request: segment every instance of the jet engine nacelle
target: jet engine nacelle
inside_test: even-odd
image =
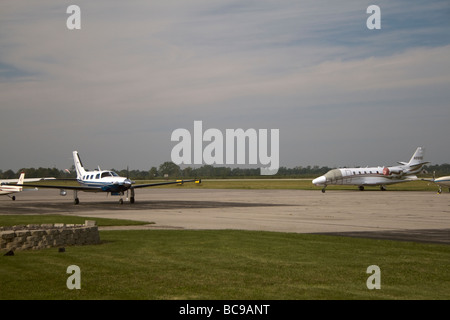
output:
[[[403,170],[398,168],[392,168],[384,167],[383,170],[383,175],[387,176],[392,175],[401,175],[403,172]]]
[[[63,189],[60,190],[60,195],[62,196],[66,196],[67,195],[67,191]]]

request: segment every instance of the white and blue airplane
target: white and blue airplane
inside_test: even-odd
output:
[[[317,186],[323,186],[322,192],[325,193],[325,188],[329,185],[353,185],[358,186],[360,190],[364,190],[364,186],[374,186],[379,185],[381,190],[386,190],[386,185],[410,181],[419,179],[415,176],[423,170],[423,166],[430,162],[424,162],[424,148],[418,147],[409,162],[399,162],[400,166],[382,167],[350,168],[339,168],[330,170],[325,174],[313,180],[312,183]]]
[[[126,177],[122,177],[113,171],[109,170],[101,170],[87,171],[83,166],[77,151],[73,151],[73,155],[74,163],[77,174],[77,180],[80,186],[45,185],[16,184],[22,186],[45,188],[51,188],[60,189],[60,195],[65,196],[67,193],[66,189],[69,190],[73,190],[74,200],[74,204],[79,204],[78,191],[93,192],[106,192],[112,195],[120,195],[121,197],[118,203],[123,204],[123,197],[126,191],[128,199],[128,190],[132,193],[129,199],[130,203],[135,203],[135,189],[140,188],[164,185],[177,184],[181,184],[185,182],[193,182],[200,183],[201,179],[183,180],[145,184],[140,184],[136,185],[134,181],[132,181]]]
[[[435,178],[435,175],[433,171],[433,179],[423,179],[421,180],[433,182],[439,186],[438,194],[441,194],[443,190],[441,189],[444,187],[445,187],[449,188],[449,192],[450,192],[450,176],[445,176],[437,178]]]

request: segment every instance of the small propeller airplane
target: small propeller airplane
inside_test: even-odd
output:
[[[326,174],[316,178],[311,182],[317,186],[323,186],[322,192],[324,193],[327,185],[357,185],[360,191],[364,190],[364,186],[374,186],[379,185],[381,190],[386,190],[386,185],[415,180],[419,179],[414,175],[422,172],[423,166],[430,162],[424,162],[424,148],[418,147],[409,162],[399,162],[400,166],[382,167],[350,168],[339,168],[330,170]]]
[[[429,181],[434,183],[438,185],[439,187],[438,194],[441,194],[443,190],[442,191],[442,187],[448,187],[450,193],[450,176],[445,176],[437,178],[435,178],[435,172],[433,172],[433,178],[431,179],[426,179],[424,178],[421,180],[425,181]]]
[[[19,179],[4,179],[0,180],[0,195],[6,195],[12,199],[13,201],[16,200],[16,196],[12,196],[9,194],[17,193],[25,191],[21,185],[25,182],[33,182],[47,180],[54,180],[56,179],[52,177],[40,178],[26,178],[25,180],[25,174],[26,173],[22,172],[19,177]],[[37,190],[37,188],[36,188],[32,190]]]
[[[130,204],[135,202],[135,189],[156,186],[175,184],[182,184],[185,182],[192,182],[201,183],[201,179],[182,180],[144,184],[136,184],[127,177],[121,177],[116,172],[109,170],[100,170],[88,171],[84,168],[78,153],[77,151],[73,151],[73,156],[77,177],[76,179],[80,186],[48,185],[17,184],[18,186],[25,187],[51,188],[60,189],[60,195],[64,196],[67,194],[67,190],[73,190],[74,202],[75,205],[79,204],[78,191],[93,192],[106,192],[112,195],[120,195],[119,203],[123,204],[123,197],[126,191],[128,199],[128,190],[132,193],[129,199]]]
[[[15,196],[11,196],[11,194],[16,193],[22,192],[23,191],[23,187],[15,185],[11,185],[8,183],[15,182],[16,182],[21,185],[24,181],[25,174],[23,171],[20,175],[18,181],[17,179],[13,179],[1,180],[0,189],[0,195],[6,195],[12,199],[13,201],[17,199],[16,198]]]

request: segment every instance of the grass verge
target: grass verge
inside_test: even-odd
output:
[[[114,226],[133,225],[137,225],[152,224],[149,222],[145,222],[130,220],[112,219],[92,217],[74,216],[60,215],[50,214],[48,215],[0,215],[0,226],[28,225],[29,224],[52,224],[56,223],[73,224],[84,224],[86,220],[95,220],[98,226]]]
[[[169,230],[157,230],[131,231],[100,231],[102,245],[66,247],[66,252],[61,253],[55,248],[36,251],[19,251],[13,256],[0,256],[0,299],[163,299],[167,300],[184,299],[261,299],[290,300],[313,299],[446,299],[450,297],[449,275],[450,247],[445,245],[423,244],[416,243],[288,233],[226,230],[219,231]],[[78,265],[81,271],[81,290],[69,290],[65,284],[69,276],[66,272],[69,265]],[[369,276],[366,271],[371,264],[381,268],[381,290],[369,290],[365,284]]]

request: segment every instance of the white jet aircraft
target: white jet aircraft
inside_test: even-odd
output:
[[[6,195],[12,199],[13,201],[16,200],[16,196],[10,196],[10,194],[21,192],[23,191],[23,187],[21,186],[13,185],[9,185],[9,183],[14,182],[16,182],[21,185],[24,181],[25,174],[23,171],[20,175],[18,181],[17,179],[13,179],[1,180],[0,189],[0,195]]]
[[[64,196],[67,194],[66,190],[74,190],[74,204],[79,204],[78,191],[93,192],[106,192],[112,195],[120,195],[121,197],[118,203],[123,204],[123,196],[126,190],[128,196],[128,191],[131,191],[131,195],[129,199],[131,204],[135,202],[135,189],[147,187],[174,184],[181,184],[185,182],[194,182],[199,183],[202,181],[198,179],[188,180],[182,180],[156,183],[135,185],[134,182],[125,177],[121,177],[115,172],[108,170],[102,170],[88,171],[87,172],[83,166],[77,151],[73,151],[73,157],[77,175],[77,180],[80,185],[79,186],[47,185],[41,185],[19,184],[17,185],[44,188],[51,188],[60,189],[60,195]]]
[[[423,170],[423,166],[430,162],[424,162],[424,148],[418,147],[409,162],[399,162],[400,166],[384,167],[348,168],[339,168],[328,171],[327,173],[313,180],[312,183],[317,186],[323,186],[322,192],[324,193],[327,185],[354,185],[358,186],[360,190],[364,190],[364,186],[373,186],[380,185],[381,190],[386,190],[386,185],[391,184],[415,180],[419,179],[414,175],[419,173]]]

